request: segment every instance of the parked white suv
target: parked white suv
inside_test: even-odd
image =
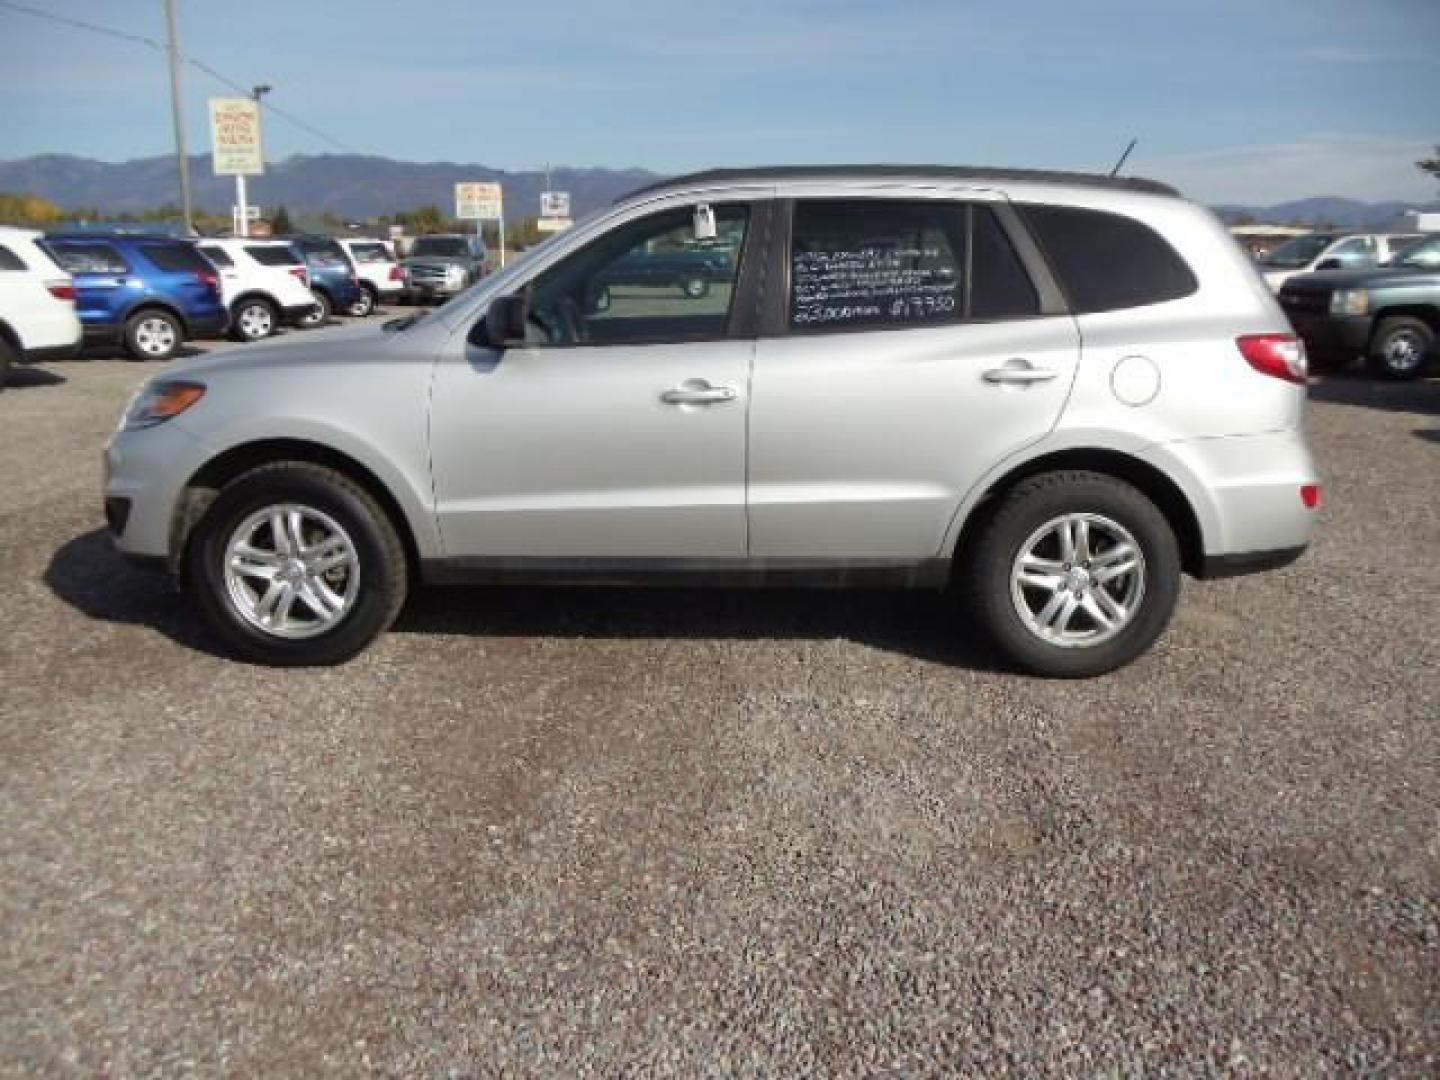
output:
[[[314,316],[319,307],[309,287],[308,271],[299,255],[286,242],[237,238],[233,239],[204,239],[197,243],[200,252],[215,265],[220,275],[223,301],[230,313],[230,334],[238,341],[254,341],[270,336],[283,325],[298,325]]]
[[[75,309],[75,292],[72,280],[37,243],[44,235],[37,231],[0,227],[0,389],[4,385],[11,363],[31,363],[66,358],[78,352],[82,341],[82,328]]]
[[[364,298],[352,307],[349,314],[360,317],[369,316],[382,302],[395,303],[400,299],[406,287],[406,276],[389,242],[376,239],[340,238],[340,242],[356,267]]]
[[[969,609],[1016,666],[1045,675],[1090,676],[1127,662],[1152,645],[1171,619],[1184,571],[1201,578],[1279,567],[1299,557],[1310,537],[1321,492],[1301,427],[1307,372],[1303,348],[1256,270],[1209,211],[1152,182],[1076,175],[918,167],[713,170],[635,192],[426,315],[184,362],[146,385],[107,448],[106,513],[122,553],[178,571],[213,626],[241,654],[275,664],[334,663],[354,655],[393,622],[412,583],[567,579],[957,586]],[[708,267],[705,290],[675,290],[672,271],[687,257]]]
[[[1356,233],[1318,231],[1295,237],[1274,249],[1262,258],[1259,265],[1266,282],[1276,294],[1290,277],[1321,270],[1340,269],[1349,270],[1370,269],[1389,261],[1401,250],[1420,238],[1422,234]]]

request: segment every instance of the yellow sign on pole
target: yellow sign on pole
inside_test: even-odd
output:
[[[455,184],[456,217],[465,220],[499,219],[503,217],[502,189],[500,184],[484,182],[461,182]]]
[[[214,169],[216,175],[258,175],[264,172],[259,105],[252,98],[212,98],[209,102]]]

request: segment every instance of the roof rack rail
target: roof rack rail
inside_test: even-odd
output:
[[[883,179],[891,178],[1029,182],[1067,184],[1175,196],[1180,193],[1168,184],[1145,178],[1053,170],[936,165],[863,164],[859,165],[793,165],[747,168],[716,168],[672,177],[642,186],[617,199],[617,203],[640,195],[682,186],[792,179],[829,179],[838,178]]]

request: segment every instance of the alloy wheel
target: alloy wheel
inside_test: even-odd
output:
[[[360,590],[360,563],[354,541],[334,518],[314,508],[295,503],[282,503],[261,508],[247,516],[231,534],[224,554],[224,580],[227,594],[236,612],[249,624],[268,634],[285,639],[305,639],[324,634],[343,620],[353,607]]]
[[[1068,513],[1045,522],[1026,539],[1012,563],[1010,589],[1014,607],[1027,631],[1045,642],[1064,647],[1091,647],[1112,639],[1127,627],[1139,612],[1145,591],[1145,560],[1139,544],[1130,532],[1111,518],[1089,513]]]

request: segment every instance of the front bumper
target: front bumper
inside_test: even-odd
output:
[[[282,321],[289,325],[297,325],[307,318],[312,317],[319,312],[320,308],[318,304],[312,302],[285,306],[282,310]]]
[[[104,497],[107,523],[116,547],[125,556],[141,563],[164,563],[172,557],[173,530],[178,520],[176,511],[189,478],[196,473],[207,458],[205,446],[175,421],[136,431],[117,430],[104,451]]]
[[[1337,316],[1287,309],[1285,313],[1297,333],[1305,343],[1307,351],[1316,355],[1342,354],[1351,356],[1364,353],[1368,347],[1373,321],[1370,316]]]

